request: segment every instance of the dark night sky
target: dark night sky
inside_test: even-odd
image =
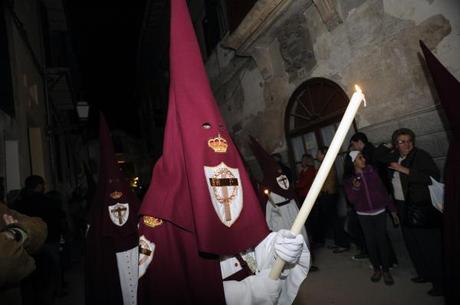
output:
[[[84,99],[104,112],[112,128],[120,128],[132,134],[138,134],[137,116],[137,96],[136,91],[138,47],[139,43],[139,32],[144,14],[145,1],[132,1],[124,5],[111,2],[105,6],[75,0],[69,0],[67,9],[73,45],[77,58],[78,68],[80,76],[80,84],[82,95],[79,99]]]

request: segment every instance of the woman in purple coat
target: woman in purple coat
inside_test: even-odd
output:
[[[389,209],[395,223],[399,222],[396,213],[396,208],[393,201],[388,194],[380,178],[377,170],[370,165],[366,165],[366,160],[360,151],[351,151],[346,161],[350,163],[351,172],[344,182],[345,189],[348,200],[353,204],[358,215],[358,218],[363,230],[370,260],[374,269],[374,273],[371,277],[371,281],[378,282],[383,277],[385,284],[390,285],[395,283],[389,271],[390,264],[390,247],[386,229],[386,209]]]

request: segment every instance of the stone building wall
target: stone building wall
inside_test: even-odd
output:
[[[429,151],[441,167],[447,152],[448,140],[448,127],[444,123],[439,105],[422,61],[419,40],[423,40],[427,45],[455,76],[460,80],[460,2],[455,0],[312,0],[289,1],[281,13],[250,38],[251,42],[236,50],[220,47],[212,54],[207,63],[208,71],[215,95],[227,124],[242,152],[247,158],[252,159],[246,145],[248,133],[254,136],[270,151],[285,152],[287,148],[285,139],[284,114],[291,94],[303,82],[314,77],[322,77],[335,81],[350,97],[355,83],[362,87],[368,102],[368,107],[361,109],[355,119],[358,129],[367,133],[373,143],[388,141],[393,130],[399,127],[412,128],[417,135],[417,145]]]
[[[11,168],[9,173],[4,170],[2,174],[8,179],[9,174],[19,178],[20,183],[23,183],[24,179],[31,174],[43,175],[48,182],[52,182],[49,158],[49,150],[47,138],[45,92],[44,76],[38,65],[44,66],[43,36],[41,26],[39,1],[22,0],[13,2],[12,10],[5,9],[5,15],[10,63],[15,109],[15,116],[11,117],[5,114],[0,115],[0,127],[3,134],[3,141],[16,141],[18,148],[18,168]],[[29,136],[30,132],[29,128],[33,128],[33,134],[41,136],[35,138],[35,147],[31,147]],[[15,188],[22,186],[15,183]],[[27,36],[27,43],[24,32]]]

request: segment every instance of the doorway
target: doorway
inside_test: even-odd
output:
[[[295,173],[299,173],[302,157],[306,153],[310,154],[315,157],[318,149],[323,146],[329,146],[334,136],[341,119],[348,105],[349,99],[345,92],[337,83],[325,78],[313,78],[304,82],[295,90],[290,98],[286,111],[285,118],[285,129],[291,167],[295,169]],[[339,184],[341,184],[343,173],[343,164],[344,154],[347,150],[350,137],[354,134],[356,127],[354,122],[345,139],[335,163],[335,167]]]

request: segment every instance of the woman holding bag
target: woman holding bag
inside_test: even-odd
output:
[[[393,150],[384,152],[386,148],[382,146],[377,149],[377,155],[380,160],[388,163],[392,185],[393,195],[399,209],[402,231],[409,254],[418,275],[410,280],[416,283],[432,282],[433,288],[428,291],[428,295],[437,296],[442,295],[442,239],[441,235],[442,215],[432,205],[428,186],[432,184],[430,176],[439,181],[440,173],[432,157],[424,150],[415,147],[415,133],[411,130],[404,127],[395,131],[392,136]]]

